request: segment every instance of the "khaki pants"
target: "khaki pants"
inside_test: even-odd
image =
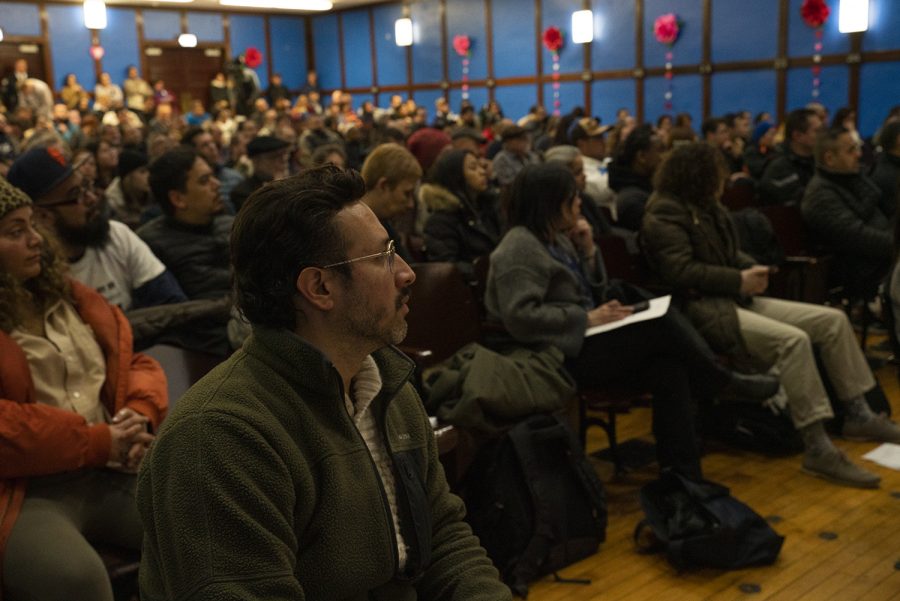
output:
[[[781,382],[787,394],[795,427],[800,428],[816,421],[833,417],[826,391],[819,376],[812,347],[818,348],[822,361],[839,399],[844,401],[863,394],[875,386],[875,381],[846,316],[842,311],[829,307],[757,296],[749,308],[736,308],[741,331],[751,356],[778,367]]]
[[[2,568],[4,601],[113,601],[113,592],[104,564],[89,542],[105,543],[136,550],[141,549],[142,531],[134,495],[136,476],[108,470],[93,469],[29,479],[25,500],[6,545]]]

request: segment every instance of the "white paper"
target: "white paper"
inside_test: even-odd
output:
[[[900,471],[900,444],[884,443],[863,456],[863,458],[889,468]]]
[[[635,323],[661,317],[667,312],[671,301],[671,295],[667,295],[649,300],[649,308],[617,321],[593,327],[586,330],[585,337],[609,331]]]

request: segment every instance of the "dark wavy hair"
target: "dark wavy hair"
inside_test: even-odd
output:
[[[517,226],[524,226],[543,241],[549,241],[552,236],[552,224],[561,215],[563,206],[574,199],[577,192],[576,182],[569,169],[559,164],[548,163],[544,164],[525,166],[516,176],[508,193],[508,218],[510,227]]]
[[[4,271],[0,270],[0,330],[8,333],[23,323],[27,308],[36,306],[42,313],[60,299],[72,302],[71,290],[67,279],[68,263],[64,257],[57,241],[43,227],[35,226],[43,238],[40,263],[41,271],[39,275],[24,282],[20,282]]]
[[[459,149],[447,149],[440,154],[428,173],[427,182],[441,186],[449,190],[457,196],[464,200],[470,200],[464,172],[464,163],[466,156],[470,154],[475,156],[471,150]]]
[[[700,142],[677,146],[660,165],[654,177],[654,187],[657,193],[674,198],[684,203],[706,206],[716,203],[723,184],[728,178],[728,169],[720,150],[708,144]]]
[[[296,279],[304,268],[340,262],[346,258],[346,243],[335,221],[337,213],[363,196],[365,187],[362,177],[354,170],[346,170],[327,164],[287,178],[268,183],[251,195],[236,216],[231,235],[232,281],[236,305],[251,324],[295,330],[297,315],[294,299],[297,293]],[[336,266],[333,271],[350,278],[350,267]]]
[[[634,129],[616,149],[616,155],[613,159],[618,166],[630,168],[637,157],[638,152],[650,149],[653,145],[653,139],[656,134],[655,129],[649,124],[642,124]]]

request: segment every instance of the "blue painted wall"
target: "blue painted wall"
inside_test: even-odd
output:
[[[341,70],[337,15],[334,13],[313,17],[312,26],[314,46],[315,66],[318,76],[318,82],[323,89],[341,88]],[[355,32],[345,31],[345,35],[355,35]]]
[[[107,50],[102,62],[103,70],[109,73],[112,81],[121,85],[127,75],[127,67],[132,66],[140,66],[140,52],[138,45],[135,24],[135,11],[131,9],[124,9],[109,7],[107,11],[108,27],[99,33],[100,43]]]
[[[181,25],[179,13],[175,11],[157,10],[147,10],[143,12],[144,24],[144,39],[150,41],[171,41],[176,40],[181,31]]]
[[[77,5],[47,5],[48,27],[52,33],[50,37],[50,50],[52,58],[52,67],[54,74],[54,88],[59,89],[66,73],[74,73],[79,81],[85,89],[92,91],[96,83],[93,60],[89,54],[91,39],[90,32],[83,25],[83,9]]]
[[[620,79],[618,80],[605,80],[593,82],[591,88],[592,114],[600,118],[602,123],[607,124],[615,123],[616,112],[623,107],[633,110],[636,91],[636,84],[634,79]]]
[[[436,83],[442,81],[443,65],[442,58],[440,8],[438,0],[422,0],[412,6],[411,17],[413,24],[412,71],[414,83]]]
[[[388,4],[375,7],[373,11],[373,16],[377,65],[377,81],[380,86],[391,85],[405,85],[407,81],[406,56],[406,49],[397,46],[394,41],[394,21],[402,16],[402,7],[398,4]]]
[[[272,16],[269,20],[270,33],[272,52],[272,61],[273,73],[280,73],[284,84],[290,89],[296,89],[305,83],[308,66],[307,62],[305,34],[305,20],[299,17],[279,16]]]
[[[592,9],[594,16],[594,30],[595,38],[591,50],[592,70],[632,69],[635,64],[635,16],[632,3],[617,0],[593,0]]]
[[[343,36],[344,48],[346,83],[346,87],[372,87],[373,79],[371,53],[371,40],[368,10],[356,10],[341,13],[345,35]],[[348,36],[347,32],[352,32]]]
[[[202,12],[189,12],[187,16],[188,24],[188,30],[197,36],[199,42],[206,43],[224,42],[223,18],[221,14]]]
[[[772,70],[759,70],[757,71],[727,72],[717,74],[712,78],[711,95],[711,108],[712,114],[719,115],[740,110],[749,110],[754,115],[764,111],[776,115],[776,73]]]
[[[265,87],[269,60],[291,88],[301,86],[308,68],[316,66],[324,89],[341,87],[341,49],[345,57],[343,68],[348,86],[356,88],[425,85],[433,89],[416,91],[415,97],[432,109],[434,97],[447,94],[455,110],[461,99],[462,62],[449,44],[456,33],[471,36],[469,80],[482,81],[487,78],[489,58],[493,61],[495,79],[500,80],[494,92],[509,116],[518,117],[536,102],[541,84],[545,103],[552,111],[551,54],[540,46],[540,31],[553,24],[569,34],[571,12],[582,8],[582,0],[541,0],[541,22],[535,27],[535,3],[530,0],[491,0],[493,57],[488,57],[485,21],[485,0],[445,0],[448,48],[441,45],[440,0],[419,0],[409,5],[414,24],[415,44],[409,52],[394,45],[393,22],[403,14],[401,2],[372,6],[372,30],[367,8],[342,12],[344,47],[338,48],[338,14],[332,13],[307,17],[280,14],[269,16],[272,56],[265,56],[264,16],[230,13],[232,53],[237,54],[252,45],[263,51],[265,63],[257,70]],[[667,48],[656,42],[652,32],[653,21],[664,12],[675,12],[684,22],[683,34],[673,50],[675,66],[699,64],[702,54],[702,0],[645,0],[644,22],[636,25],[632,0],[590,0],[594,16],[595,41],[590,47],[592,71],[631,71],[635,66],[635,28],[643,30],[645,67],[663,67]],[[715,0],[712,4],[712,62],[771,60],[777,53],[778,0],[753,0],[752,5],[745,0]],[[73,71],[88,89],[94,86],[94,64],[89,55],[90,34],[82,25],[81,6],[48,3],[49,53],[56,89],[64,74]],[[775,111],[776,84],[774,68],[750,72],[714,71],[711,80],[712,113],[718,114],[739,109]],[[888,108],[898,102],[895,88],[900,74],[900,62],[864,63],[860,73],[860,131],[869,136],[880,124]],[[119,82],[127,65],[140,62],[134,30],[135,9],[109,7],[110,27],[99,34],[107,53],[101,64]],[[900,50],[900,1],[870,0],[870,29],[863,37],[863,52]],[[636,81],[626,76],[622,79],[593,81],[591,111],[609,123],[617,107],[635,108]],[[0,1],[0,25],[9,36],[41,37],[38,7],[32,3]],[[150,41],[173,41],[181,31],[180,10],[143,8],[145,38]],[[805,25],[798,13],[803,0],[790,0],[788,31],[788,56],[809,58],[814,52],[816,32]],[[837,65],[823,68],[819,99],[833,111],[848,103],[848,67]],[[674,77],[674,112],[689,111],[698,122],[702,117],[701,78],[694,74]],[[188,27],[202,42],[224,43],[223,13],[188,11]],[[811,101],[812,75],[809,68],[793,68],[787,73],[787,110]],[[832,15],[822,32],[823,54],[841,54],[850,51],[849,37],[838,32],[838,2],[832,2]],[[664,110],[666,81],[660,77],[647,78],[644,88],[645,113],[649,120]],[[581,74],[583,48],[568,41],[560,54],[561,74]],[[584,86],[578,81],[560,85],[561,111],[583,103]],[[479,107],[488,97],[488,89],[482,86],[470,90],[471,101]],[[311,19],[315,65],[307,55],[306,18]],[[452,88],[440,90],[445,60]],[[542,53],[543,73],[537,73],[537,52]],[[504,85],[505,78],[535,78],[532,82],[511,81]],[[376,59],[374,73],[370,54],[374,44]],[[411,55],[411,79],[407,73],[407,54]],[[378,95],[383,105],[391,91]],[[538,85],[539,75],[548,80]]]
[[[496,78],[523,76],[533,76],[536,72],[536,46],[537,42],[533,27],[535,15],[533,2],[509,0],[492,3],[492,20],[494,60],[494,73]]]
[[[748,5],[747,0],[716,0],[712,5],[711,42],[712,62],[752,60],[774,58],[777,54],[779,0],[754,0],[751,10],[747,10]],[[752,32],[752,44],[748,38],[747,32]]]
[[[520,117],[526,114],[531,106],[537,103],[537,87],[533,85],[514,85],[510,86],[502,86],[495,89],[495,99],[500,105],[504,112],[504,116],[516,120]]]
[[[39,36],[41,32],[40,28],[39,11],[37,5],[13,2],[4,2],[0,4],[0,25],[6,35],[25,36]]]

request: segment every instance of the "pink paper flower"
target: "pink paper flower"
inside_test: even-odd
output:
[[[453,48],[458,55],[464,57],[468,57],[470,53],[471,43],[469,36],[465,35],[455,35],[453,38]]]
[[[670,46],[674,45],[681,33],[682,23],[674,13],[668,13],[660,16],[654,21],[654,34],[657,41]]]
[[[249,67],[254,69],[258,67],[262,64],[263,58],[262,54],[260,50],[252,46],[247,48],[244,55],[245,59],[245,64]]]
[[[546,29],[543,33],[542,42],[549,52],[559,52],[563,45],[563,35],[559,28],[551,26]]]
[[[800,10],[801,16],[804,22],[810,27],[815,29],[822,27],[827,20],[830,14],[830,10],[825,0],[804,0]]]

